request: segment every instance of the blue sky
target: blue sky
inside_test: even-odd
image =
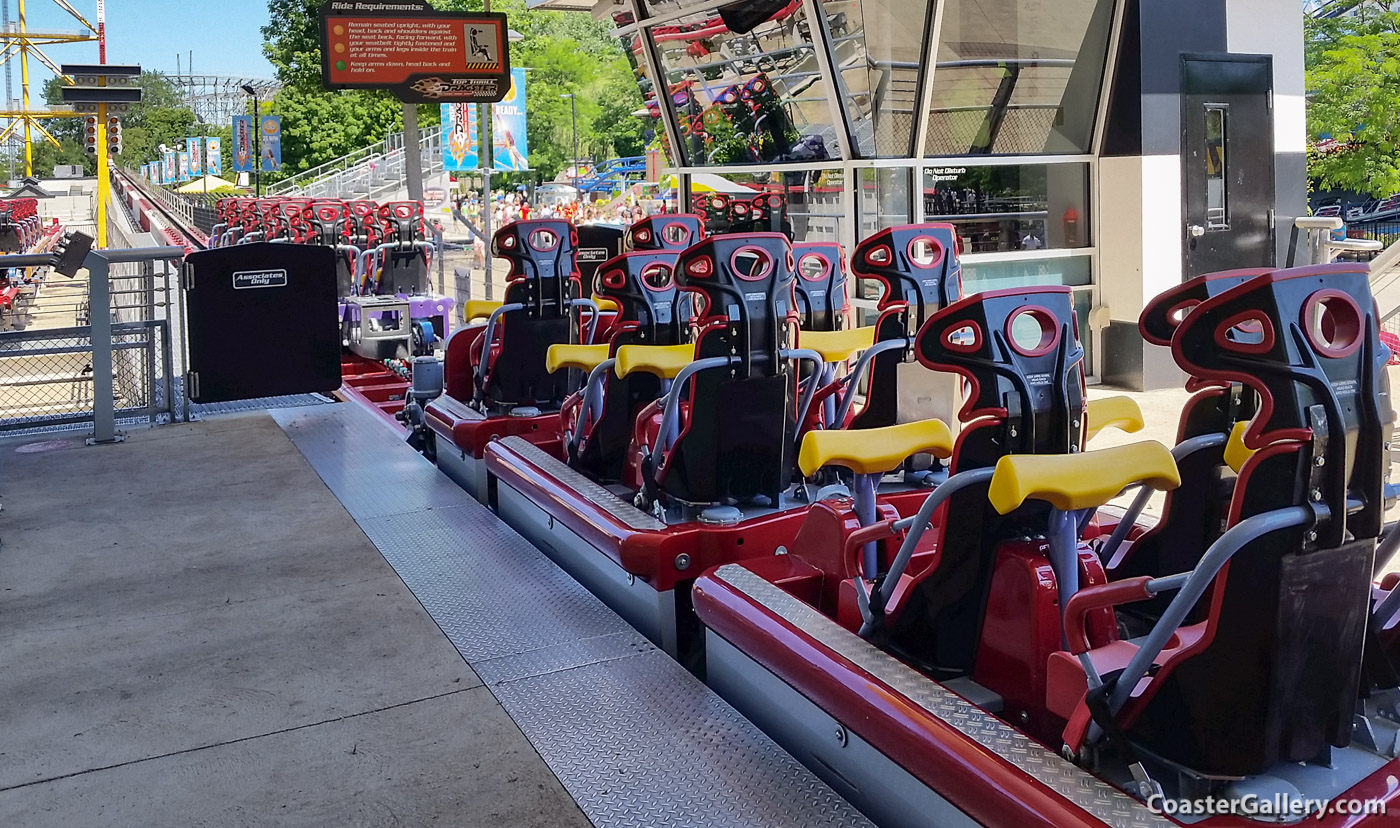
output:
[[[138,63],[145,69],[175,73],[177,51],[182,71],[189,72],[186,64],[192,49],[194,69],[197,74],[224,74],[270,78],[273,70],[261,53],[262,37],[258,29],[268,21],[265,0],[106,0],[107,59],[109,63]],[[82,26],[50,0],[26,0],[27,27],[32,31],[77,32]],[[96,42],[44,47],[46,54],[56,63],[97,63]],[[37,95],[51,73],[31,60],[31,93]],[[96,0],[69,0],[75,9],[96,26]],[[20,97],[18,59],[12,71],[15,97]],[[8,0],[12,21],[18,21],[17,0]]]

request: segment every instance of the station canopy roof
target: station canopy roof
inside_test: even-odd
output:
[[[814,164],[860,158],[940,158],[995,155],[1083,154],[1091,151],[1117,1],[1111,0],[823,0],[812,4],[786,0],[744,0],[716,7],[701,0],[635,0],[604,5],[631,44],[645,94],[660,79],[662,113],[653,97],[647,110],[672,118],[684,167]],[[662,79],[646,78],[650,63],[642,59],[647,40],[654,49]],[[927,32],[937,29],[938,42],[928,42]],[[939,25],[928,25],[935,9]]]

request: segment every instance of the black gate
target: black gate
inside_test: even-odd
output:
[[[279,243],[255,243],[192,253],[187,258],[183,283],[186,312],[186,341],[189,371],[186,384],[192,402],[207,403],[314,392],[331,393],[341,385],[340,359],[341,343],[334,253],[330,248]]]

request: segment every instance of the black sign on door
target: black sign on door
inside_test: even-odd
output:
[[[1191,54],[1182,57],[1183,145],[1183,237],[1187,278],[1227,269],[1272,266],[1276,260],[1274,220],[1275,188],[1271,57],[1231,54],[1207,55]]]
[[[186,311],[187,387],[192,402],[207,403],[314,392],[329,393],[339,388],[341,338],[338,309],[335,253],[328,247],[255,242],[188,254],[183,285]]]

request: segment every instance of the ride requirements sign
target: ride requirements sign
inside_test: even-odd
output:
[[[502,100],[511,88],[506,17],[502,14],[438,12],[422,0],[332,0],[322,5],[320,15],[323,85],[327,89],[386,89],[406,103],[493,103]]]

